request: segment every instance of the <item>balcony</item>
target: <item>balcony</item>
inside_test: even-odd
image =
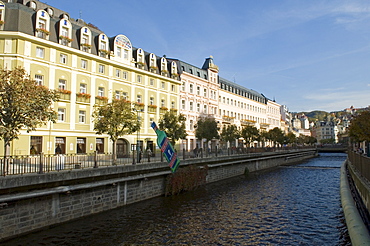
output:
[[[224,115],[222,118],[223,122],[229,123],[233,123],[235,118],[235,117],[228,116]]]
[[[151,113],[156,113],[157,111],[157,106],[155,105],[148,105],[148,112]]]
[[[163,106],[160,108],[160,113],[163,114],[167,112],[168,112],[168,108]]]
[[[60,89],[56,92],[59,94],[59,100],[64,101],[70,101],[71,97],[71,91],[66,90],[62,89]]]
[[[106,104],[108,102],[108,98],[103,96],[96,96],[95,99],[95,104],[100,105]]]
[[[241,120],[241,125],[253,125],[257,122],[256,121],[250,120],[243,119],[245,120]]]
[[[90,103],[90,101],[91,95],[86,93],[76,93],[76,102],[85,103]]]

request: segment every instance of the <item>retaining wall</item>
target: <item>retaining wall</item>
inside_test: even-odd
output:
[[[139,165],[115,166],[104,168],[78,170],[41,174],[34,174],[19,176],[12,176],[0,177],[0,241],[9,238],[53,225],[133,203],[159,196],[164,195],[166,178],[170,173],[167,163],[152,163]],[[250,172],[271,168],[296,162],[316,156],[316,150],[305,150],[263,154],[216,158],[187,160],[182,162],[181,166],[192,165],[203,166],[207,164],[208,168],[207,182],[214,182],[244,174],[246,168]]]

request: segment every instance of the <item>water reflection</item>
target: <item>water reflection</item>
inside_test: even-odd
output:
[[[347,234],[340,205],[339,182],[340,172],[339,168],[345,159],[345,154],[323,154],[319,157],[312,159],[294,167],[284,167],[249,175],[249,178],[239,177],[208,185],[195,191],[173,197],[161,197],[85,218],[81,220],[65,224],[11,241],[4,245],[350,245]]]

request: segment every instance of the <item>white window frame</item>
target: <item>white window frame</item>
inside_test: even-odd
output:
[[[58,108],[58,114],[57,118],[59,122],[65,122],[66,118],[65,120],[66,113],[66,109],[64,108]]]
[[[81,59],[81,68],[86,69],[87,69],[87,67],[88,61],[83,59]]]
[[[104,75],[105,71],[105,65],[101,64],[99,64],[99,73],[103,73]]]
[[[36,57],[40,58],[44,58],[45,56],[45,49],[40,47],[36,47]]]
[[[44,77],[44,76],[39,74],[35,74],[35,81],[37,85],[43,85]]]
[[[67,81],[64,79],[59,79],[58,85],[58,89],[62,90],[66,90],[67,88]]]
[[[86,111],[82,110],[79,110],[79,123],[86,123]]]
[[[65,54],[61,53],[60,56],[60,63],[64,64],[68,64],[67,63],[68,56]]]
[[[98,96],[103,97],[104,97],[105,88],[103,87],[98,87]]]
[[[80,93],[87,93],[87,84],[84,83],[80,83],[80,90],[79,88]]]

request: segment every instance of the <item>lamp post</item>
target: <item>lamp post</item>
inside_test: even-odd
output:
[[[143,109],[137,110],[139,109],[133,108],[133,112],[134,110],[137,114],[137,118],[139,123],[139,129],[137,131],[137,142],[136,146],[137,156],[137,163],[140,163],[141,161],[140,155],[141,155],[140,151],[141,145],[140,140],[139,142],[140,137],[141,121],[139,117],[139,112],[143,112]]]

